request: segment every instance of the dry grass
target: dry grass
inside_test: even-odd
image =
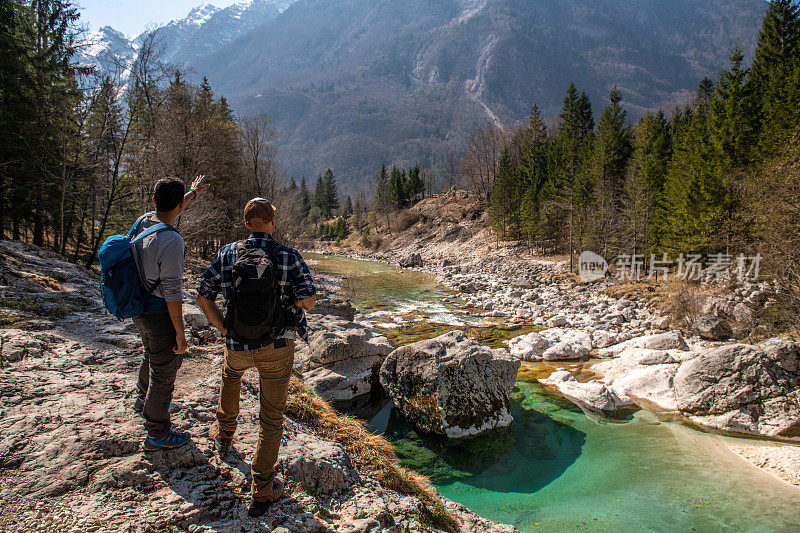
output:
[[[420,221],[421,218],[424,218],[418,213],[405,210],[399,213],[397,219],[397,229],[401,232],[406,230]]]
[[[664,315],[669,315],[672,320],[672,325],[683,330],[691,330],[702,311],[703,303],[712,295],[719,292],[724,292],[724,288],[714,288],[702,287],[697,283],[693,283],[677,279],[671,279],[665,282],[655,281],[644,281],[619,284],[610,287],[605,291],[608,295],[617,298],[637,299],[646,301],[649,308],[660,311]]]
[[[393,447],[388,441],[381,436],[372,434],[367,430],[364,422],[337,412],[294,374],[290,382],[286,412],[289,416],[310,424],[325,438],[340,444],[346,449],[358,469],[374,477],[385,487],[404,494],[414,495],[422,502],[428,519],[433,526],[447,531],[454,532],[459,530],[458,522],[445,508],[437,492],[425,477],[409,471],[400,466]]]

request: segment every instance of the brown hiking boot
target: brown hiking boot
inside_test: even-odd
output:
[[[234,433],[222,431],[219,427],[218,421],[215,421],[212,425],[209,431],[209,435],[214,441],[218,454],[223,458],[230,450],[232,445],[232,441]]]
[[[269,500],[261,502],[253,500],[249,509],[248,510],[248,514],[253,517],[257,517],[262,515],[267,512],[271,505],[282,497],[284,492],[284,483],[282,479],[276,476],[273,481],[272,492]]]

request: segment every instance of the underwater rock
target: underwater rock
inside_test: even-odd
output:
[[[505,456],[513,451],[517,444],[517,440],[511,427],[500,428],[472,438],[455,441],[442,435],[419,432],[400,415],[397,409],[392,409],[384,434],[393,444],[402,465],[424,475],[437,484],[448,484],[480,475],[489,468],[494,466]]]
[[[800,439],[800,374],[797,370],[798,350],[774,345],[767,345],[770,355],[755,346],[743,344],[733,344],[712,349],[681,365],[674,379],[674,388],[678,409],[698,425],[731,432],[772,437]]]
[[[457,439],[481,434],[493,429],[510,426],[511,420],[509,397],[515,383],[520,362],[503,350],[486,348],[467,338],[463,331],[454,331],[432,339],[420,341],[394,350],[385,360],[380,371],[380,381],[393,401],[395,406],[411,424],[425,432],[442,434]]]

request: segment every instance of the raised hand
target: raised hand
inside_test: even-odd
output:
[[[210,184],[205,182],[205,175],[198,175],[193,181],[190,188],[190,192],[195,192],[195,194],[201,192],[207,188]]]

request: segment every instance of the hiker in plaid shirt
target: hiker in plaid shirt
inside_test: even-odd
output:
[[[316,301],[316,292],[311,275],[303,259],[296,250],[276,243],[271,236],[275,226],[273,205],[262,197],[248,201],[244,211],[245,224],[253,232],[243,243],[231,243],[221,249],[204,274],[198,293],[197,303],[212,324],[226,336],[224,367],[216,420],[210,431],[223,457],[230,449],[237,424],[242,376],[247,369],[255,367],[260,375],[260,425],[259,438],[252,465],[252,504],[249,510],[250,516],[260,516],[283,494],[284,482],[276,476],[275,466],[283,428],[283,418],[289,381],[293,367],[296,334],[306,341],[307,335],[305,312],[311,310]],[[231,302],[233,266],[244,247],[272,251],[279,274],[278,282],[284,307],[288,309],[291,324],[277,335],[277,339],[267,344],[246,344],[235,341],[226,329],[223,316],[215,300],[220,291],[227,305]]]

